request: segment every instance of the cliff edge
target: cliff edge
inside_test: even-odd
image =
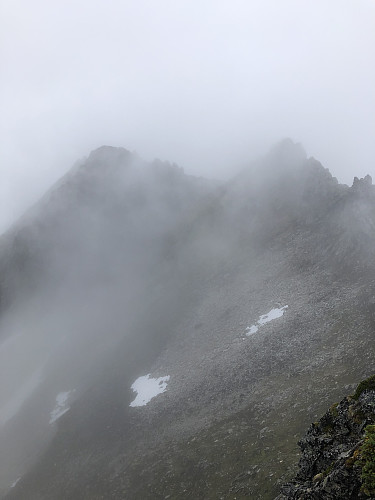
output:
[[[345,398],[340,402],[332,405],[322,418],[311,425],[306,434],[298,443],[301,449],[301,456],[297,475],[291,482],[283,486],[280,494],[276,500],[363,499],[375,499],[375,375],[358,384],[355,394]]]

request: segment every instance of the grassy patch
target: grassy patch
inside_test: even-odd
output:
[[[368,425],[365,430],[365,438],[360,450],[360,457],[357,463],[362,467],[362,472],[361,476],[362,484],[361,491],[368,496],[375,494],[375,425]]]
[[[375,390],[375,375],[372,376],[362,381],[358,386],[353,396],[353,399],[358,400],[361,394],[366,391]]]

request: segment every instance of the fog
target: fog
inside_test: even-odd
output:
[[[212,311],[219,311],[223,324],[231,309],[214,302],[227,282],[234,283],[232,293],[248,307],[238,289],[246,272],[252,297],[263,296],[262,286],[291,269],[293,273],[321,264],[336,271],[349,254],[373,263],[371,183],[358,181],[357,192],[339,185],[313,156],[341,182],[351,184],[353,177],[373,173],[375,114],[375,70],[371,60],[375,39],[375,7],[372,1],[271,1],[135,2],[67,1],[60,5],[46,1],[4,0],[1,4],[0,155],[1,180],[0,243],[0,496],[33,465],[61,429],[71,429],[65,436],[73,450],[83,427],[96,454],[96,434],[105,434],[104,443],[117,442],[119,432],[126,453],[126,432],[130,427],[130,388],[136,377],[151,373],[152,364],[171,338],[177,360],[183,343],[181,332],[187,323],[196,357],[216,343]],[[196,313],[208,295],[208,315],[198,322]],[[187,385],[205,363],[198,360],[195,373],[184,376]],[[283,137],[292,137],[275,147],[264,160],[260,158]],[[274,310],[275,304],[262,305],[261,314]],[[62,423],[55,416],[69,410]],[[371,220],[361,225],[360,214]],[[206,333],[201,348],[200,329]],[[170,376],[163,372],[155,380]]]
[[[126,408],[131,383],[126,383],[126,372],[145,369],[152,353],[158,350],[189,293],[187,285],[182,290],[179,282],[181,276],[168,235],[181,221],[215,186],[186,176],[179,167],[160,162],[148,163],[124,150],[106,147],[98,150],[83,164],[78,164],[51,189],[31,211],[3,236],[0,259],[1,291],[0,352],[0,422],[1,462],[0,493],[6,491],[14,480],[25,471],[54,433],[54,401],[59,394],[69,393],[69,405],[96,386],[120,387],[119,406]],[[114,366],[119,377],[110,383]]]
[[[373,94],[375,74],[371,51],[375,43],[375,7],[371,0],[302,1],[297,0],[237,1],[145,1],[67,1],[57,5],[48,1],[2,0],[1,5],[0,93],[1,105],[1,206],[0,229],[4,230],[34,202],[77,160],[104,143],[137,151],[146,159],[159,158],[176,162],[192,174],[225,178],[285,136],[303,143],[309,155],[315,156],[343,182],[351,184],[353,177],[372,173],[374,153],[375,105]]]
[[[47,472],[51,463],[57,463],[70,485],[72,459],[76,470],[93,472],[106,454],[117,460],[120,439],[122,454],[130,453],[129,439],[141,446],[147,442],[134,423],[151,417],[133,413],[131,387],[137,378],[152,373],[158,382],[169,379],[178,385],[178,398],[187,397],[186,385],[197,379],[206,363],[204,355],[213,353],[217,370],[226,369],[221,334],[238,329],[237,311],[233,326],[226,324],[239,301],[249,308],[262,297],[267,286],[279,286],[302,267],[319,274],[318,266],[340,274],[346,266],[352,267],[352,255],[368,266],[373,262],[375,245],[371,220],[373,207],[371,179],[357,181],[355,190],[340,185],[318,161],[308,158],[302,146],[286,139],[274,147],[269,153],[224,184],[188,175],[177,165],[158,160],[148,162],[124,149],[105,146],[96,150],[84,161],[78,163],[49,190],[36,205],[0,238],[0,495],[6,494],[19,476],[21,492],[26,472],[36,464],[47,447],[54,458],[39,462],[42,477],[55,478],[56,470]],[[263,325],[266,311],[279,311],[289,303],[290,285],[286,286],[282,304],[275,308],[264,303],[256,324]],[[182,372],[188,366],[184,377],[161,370],[175,363]],[[221,298],[222,290],[232,287],[231,297]],[[244,281],[253,298],[240,291]],[[266,347],[257,353],[268,362]],[[97,454],[95,465],[88,458]],[[102,439],[105,451],[98,447]],[[190,362],[196,367],[190,373]]]

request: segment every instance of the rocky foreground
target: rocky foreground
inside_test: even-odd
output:
[[[299,442],[302,453],[299,463],[299,470],[294,480],[282,487],[282,494],[278,495],[277,500],[306,499],[344,499],[375,498],[375,375],[360,383],[354,395],[346,397],[339,403],[332,405],[328,411],[319,421],[312,424],[305,435]]]

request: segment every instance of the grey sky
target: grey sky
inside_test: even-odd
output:
[[[354,175],[375,174],[374,162],[375,154],[375,0],[237,0],[0,0],[0,66],[1,142],[0,227],[1,231],[78,159],[103,144],[123,146],[149,159],[156,157],[177,162],[189,173],[220,177],[267,150],[270,145],[286,136],[303,143],[309,155],[315,156],[343,182],[350,183]]]

